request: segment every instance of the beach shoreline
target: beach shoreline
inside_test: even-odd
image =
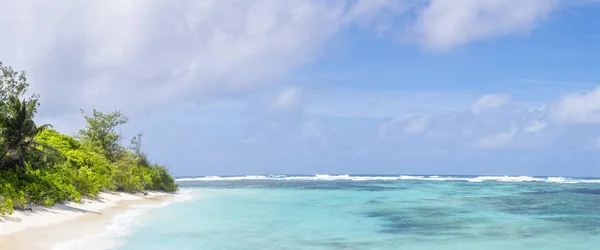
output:
[[[105,227],[109,225],[114,216],[126,212],[136,205],[158,205],[172,200],[175,195],[170,193],[154,192],[144,194],[110,193],[102,193],[95,199],[84,199],[79,203],[70,202],[63,204],[58,204],[53,207],[34,207],[32,211],[15,211],[12,215],[0,217],[0,250],[37,249],[51,249],[56,245],[67,241],[102,233]]]

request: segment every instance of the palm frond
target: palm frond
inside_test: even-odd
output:
[[[35,132],[40,133],[43,131],[47,129],[51,129],[54,127],[50,124],[45,124],[43,125],[37,126],[37,131]]]
[[[24,167],[26,151],[31,151],[35,153],[43,153],[47,150],[57,151],[56,149],[39,143],[34,140],[34,137],[44,130],[53,127],[48,124],[37,126],[33,120],[35,114],[38,106],[37,100],[33,98],[21,100],[16,96],[10,96],[2,107],[3,111],[0,116],[0,133],[1,143],[4,148],[5,153],[3,159],[7,159],[21,167]]]

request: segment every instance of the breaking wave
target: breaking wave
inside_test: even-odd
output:
[[[293,181],[398,181],[407,180],[430,181],[455,181],[478,182],[490,181],[507,182],[536,182],[559,183],[600,183],[600,179],[561,177],[543,177],[521,176],[437,176],[439,175],[425,176],[408,175],[384,176],[350,175],[347,174],[343,175],[314,174],[316,175],[257,175],[235,176],[208,176],[179,178],[175,180],[178,182],[206,181],[228,181],[251,180],[270,180]]]

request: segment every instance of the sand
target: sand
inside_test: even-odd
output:
[[[0,217],[0,250],[37,249],[51,249],[55,245],[70,240],[101,233],[115,215],[125,212],[133,205],[152,204],[159,204],[170,199],[172,195],[164,193],[152,193],[136,195],[121,193],[103,193],[95,200],[86,199],[79,203],[58,204],[51,208],[43,207],[34,207],[32,211],[16,211],[10,216]]]

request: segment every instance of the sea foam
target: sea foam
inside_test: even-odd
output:
[[[52,247],[52,250],[68,250],[91,249],[99,250],[110,249],[114,249],[125,242],[125,237],[133,231],[133,227],[139,222],[138,218],[148,210],[166,206],[173,202],[182,202],[187,201],[193,198],[191,194],[192,190],[188,189],[182,189],[176,194],[174,199],[170,201],[165,201],[160,204],[150,205],[132,205],[128,207],[130,208],[127,212],[115,215],[111,220],[110,224],[106,226],[103,232],[85,237],[71,240],[58,244]]]
[[[82,238],[72,240],[56,245],[51,249],[56,250],[64,250],[87,249],[96,249],[100,250],[107,249],[113,249],[122,243],[122,238],[131,232],[131,228],[133,227],[136,218],[144,212],[144,208],[134,208],[125,213],[119,214],[113,217],[110,224],[105,229],[102,233]]]

